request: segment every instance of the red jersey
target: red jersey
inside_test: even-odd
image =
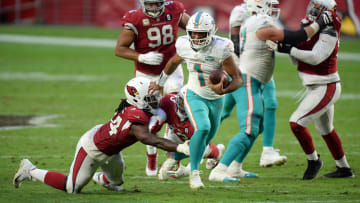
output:
[[[123,149],[137,142],[138,141],[136,137],[132,135],[129,135],[129,131],[132,125],[136,123],[146,125],[148,125],[151,114],[146,113],[134,106],[130,106],[125,108],[122,112],[115,114],[112,120],[102,126],[96,133],[93,140],[98,149],[107,155],[111,156],[118,153]]]
[[[334,73],[338,72],[337,71],[337,55],[339,48],[340,31],[341,23],[341,18],[334,11],[330,10],[327,10],[332,13],[333,21],[333,25],[334,26],[329,29],[334,29],[337,33],[338,40],[337,44],[335,48],[329,57],[321,63],[317,65],[312,65],[305,63],[301,61],[298,61],[298,71],[314,75],[326,75]],[[310,40],[303,42],[297,45],[296,47],[302,50],[312,50],[314,46],[319,39],[320,33],[324,31],[326,31],[327,28],[323,30],[314,35]]]
[[[166,112],[166,122],[169,126],[172,131],[183,141],[189,140],[192,136],[194,132],[194,129],[188,118],[182,122],[180,120],[176,113],[175,109],[176,109],[175,105],[176,99],[176,94],[167,94],[160,100],[159,107]],[[161,122],[157,122],[161,125],[164,124]],[[155,129],[161,129],[161,127],[157,128]]]
[[[146,74],[160,75],[165,66],[167,61],[176,53],[175,44],[177,38],[178,24],[185,10],[183,4],[179,2],[173,1],[166,1],[165,4],[164,13],[157,18],[152,18],[144,14],[141,8],[127,12],[123,17],[122,22],[122,26],[127,29],[131,29],[136,35],[134,42],[135,48],[136,51],[143,54],[152,51],[156,51],[163,54],[163,62],[159,65],[151,65],[140,63],[135,60],[135,66],[136,70]]]

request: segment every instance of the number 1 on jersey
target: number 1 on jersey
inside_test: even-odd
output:
[[[203,72],[201,69],[201,64],[195,63],[193,68],[198,72],[198,77],[200,84],[201,87],[205,86],[206,84],[204,77]]]

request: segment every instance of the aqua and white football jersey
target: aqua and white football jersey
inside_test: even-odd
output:
[[[235,6],[231,12],[230,17],[229,23],[230,27],[230,28],[235,27],[242,26],[245,21],[249,16],[247,10],[247,8],[245,3],[243,3],[243,4]]]
[[[187,36],[182,36],[177,39],[176,45],[176,50],[178,55],[183,58],[187,65],[187,68],[189,72],[188,87],[190,89],[200,96],[206,99],[210,100],[214,100],[219,98],[224,95],[219,95],[209,88],[207,84],[208,78],[211,73],[217,70],[223,70],[222,64],[224,60],[231,56],[234,50],[233,43],[228,39],[217,36],[213,36],[211,44],[204,48],[197,51],[191,48],[190,42]]]
[[[274,21],[272,17],[265,15],[258,14],[252,16],[247,19],[241,28],[240,35],[240,70],[245,73],[251,76],[259,81],[263,84],[265,84],[271,80],[273,74],[275,61],[274,58],[275,56],[273,51],[269,49],[264,40],[259,40],[256,35],[256,31],[262,28],[268,27],[274,25]]]

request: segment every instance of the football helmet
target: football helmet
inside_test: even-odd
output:
[[[279,4],[278,0],[272,0],[271,3],[271,17],[274,19],[278,19],[280,16],[280,8],[275,7],[279,5]]]
[[[127,100],[128,103],[137,107],[143,110],[151,113],[154,114],[157,112],[160,98],[160,92],[157,91],[157,92],[150,96],[148,92],[150,81],[148,78],[142,77],[137,77],[132,79],[126,84],[125,88],[125,92]]]
[[[259,14],[263,14],[271,16],[272,14],[272,4],[274,0],[247,0],[246,2],[248,14],[251,16],[254,13]]]
[[[311,0],[310,5],[310,9],[307,15],[310,21],[314,21],[319,14],[323,11],[327,10],[331,10],[336,11],[336,4],[335,0]]]
[[[192,48],[196,49],[200,49],[205,47],[209,45],[212,41],[213,36],[216,32],[216,28],[215,21],[211,15],[205,12],[201,11],[195,13],[195,14],[191,16],[186,26],[186,30]],[[198,39],[194,39],[193,37],[193,33],[205,33],[205,37]]]
[[[143,12],[148,16],[152,18],[156,18],[162,15],[164,11],[165,7],[165,0],[140,0]],[[147,7],[146,4],[147,3],[159,4],[159,6],[155,7]]]
[[[185,112],[184,99],[187,90],[187,86],[183,86],[185,87],[182,87],[176,96],[175,107],[175,111],[181,122],[183,122],[187,117],[186,110]]]

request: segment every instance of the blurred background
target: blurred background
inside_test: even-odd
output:
[[[58,25],[73,25],[96,26],[111,28],[119,28],[123,14],[127,11],[140,7],[138,0],[44,0],[0,0],[0,24],[35,24]],[[198,9],[205,10],[213,15],[221,32],[228,32],[228,20],[231,11],[234,6],[244,1],[224,0],[209,0],[204,1],[198,0],[181,0],[189,14],[195,13]],[[342,33],[349,36],[360,37],[360,0],[336,0],[337,4],[337,11],[343,21],[341,29]],[[280,19],[278,23],[286,28],[293,29],[299,28],[299,22],[304,16],[309,0],[279,0],[281,11]]]

